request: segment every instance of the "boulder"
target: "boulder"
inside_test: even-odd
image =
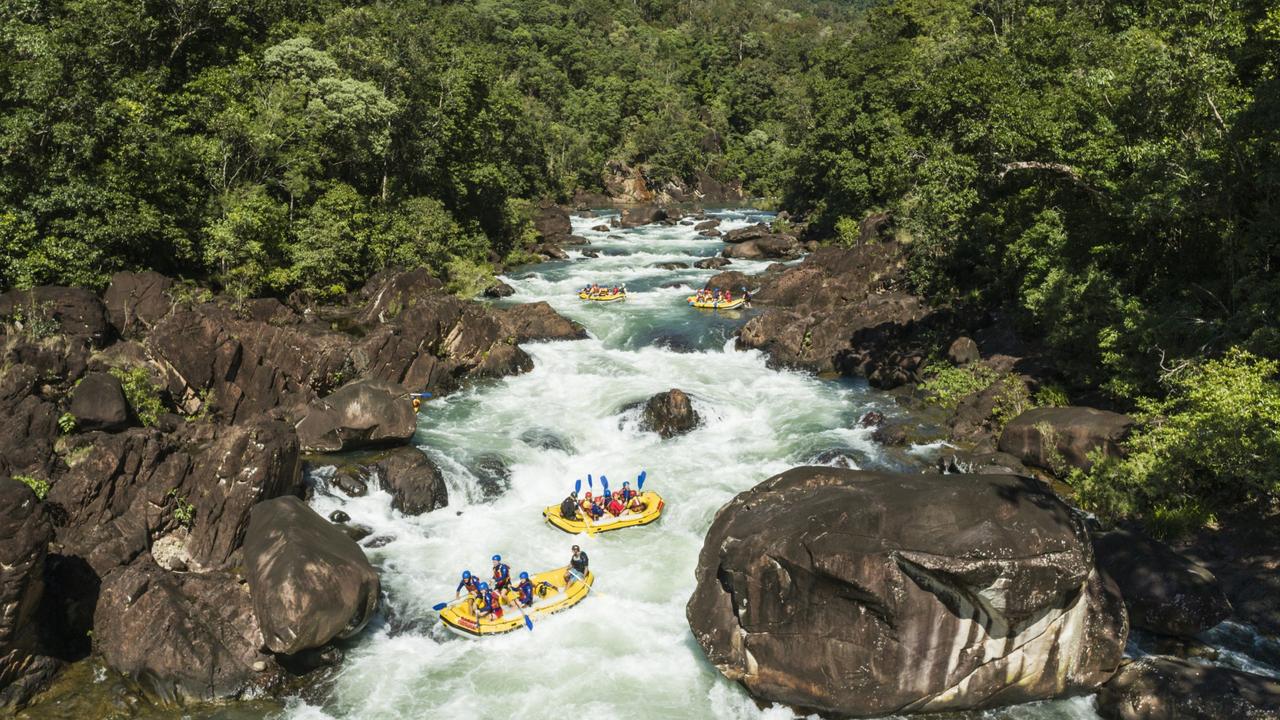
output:
[[[668,214],[665,209],[653,206],[639,206],[622,209],[620,223],[622,228],[632,228],[659,222],[668,218]]]
[[[234,574],[227,572],[203,573],[172,573],[146,561],[116,571],[104,579],[94,618],[94,645],[108,666],[132,679],[165,704],[238,698],[253,688],[262,688],[278,678],[278,669],[271,657],[262,652],[264,637],[245,588]]]
[[[506,460],[502,457],[497,455],[483,455],[476,459],[470,470],[475,477],[483,499],[492,500],[498,497],[511,488],[511,471]]]
[[[713,257],[700,260],[694,263],[694,267],[700,269],[711,269],[718,270],[732,263],[725,257]]]
[[[717,228],[721,224],[721,220],[713,218],[696,223],[693,228],[696,231],[700,232]]]
[[[1063,465],[1088,470],[1093,464],[1088,455],[1097,450],[1109,457],[1121,457],[1120,443],[1127,437],[1135,421],[1127,415],[1085,407],[1047,407],[1029,410],[1016,417],[1006,425],[999,439],[999,449],[1016,457],[1026,464],[1057,472],[1064,471]]]
[[[741,272],[735,271],[725,271],[715,275],[706,282],[704,289],[711,291],[719,290],[721,291],[728,290],[735,293],[741,293],[743,288],[753,287],[754,280]]]
[[[557,245],[548,243],[544,243],[534,247],[533,251],[544,258],[552,260],[565,260],[570,259],[568,255],[562,248]]]
[[[659,269],[672,270],[686,269],[690,267],[688,263],[678,262],[660,262],[652,265],[652,267]]]
[[[150,329],[173,309],[174,303],[170,296],[170,291],[174,284],[172,279],[153,271],[138,272],[117,272],[112,277],[103,299],[111,324],[122,337],[132,337]]]
[[[723,235],[724,242],[731,244],[737,244],[758,239],[767,236],[771,234],[771,229],[767,224],[759,223],[758,224],[742,228],[738,228],[727,232]]]
[[[1230,615],[1232,608],[1222,588],[1210,571],[1162,543],[1138,533],[1121,530],[1094,535],[1093,542],[1099,567],[1115,581],[1122,592],[1132,625],[1161,635],[1194,636],[1218,624]]]
[[[336,452],[406,443],[416,432],[416,414],[405,390],[399,385],[377,380],[358,380],[345,385],[330,395],[311,404],[296,428],[303,450],[314,452]]]
[[[516,343],[552,340],[570,340],[585,339],[587,335],[586,330],[579,324],[559,314],[545,300],[501,309],[501,320],[508,335],[514,337]]]
[[[694,409],[687,394],[677,388],[654,396],[645,404],[641,419],[641,426],[643,430],[655,432],[665,439],[688,433],[699,425],[700,417]]]
[[[596,232],[601,232],[606,233],[610,231],[610,226],[607,224],[600,224],[592,227],[591,229]]]
[[[569,212],[565,208],[553,205],[543,205],[537,209],[533,222],[535,230],[543,242],[556,243],[572,232],[572,223]]]
[[[39,371],[31,365],[17,364],[0,369],[0,474],[48,474],[52,471],[55,457],[54,450],[60,432],[57,422],[59,415],[57,405],[35,394],[41,378]]]
[[[1276,679],[1223,667],[1207,666],[1168,656],[1148,656],[1124,666],[1098,693],[1098,713],[1109,720],[1219,720],[1230,718],[1253,720],[1280,720],[1280,683]]]
[[[506,283],[501,281],[498,281],[484,290],[484,296],[495,299],[509,297],[515,294],[515,289]]]
[[[967,337],[959,337],[950,346],[947,351],[947,358],[953,365],[960,366],[976,362],[981,360],[981,355],[975,341]]]
[[[560,239],[559,245],[576,246],[581,246],[590,245],[590,240],[581,236],[571,234]]]
[[[793,236],[768,234],[763,236],[727,246],[722,253],[724,258],[753,260],[770,259],[791,259],[800,256],[805,250]]]
[[[1030,471],[1016,458],[1006,453],[992,452],[953,451],[943,454],[938,460],[937,469],[944,474],[1007,474],[1030,477]]]
[[[383,457],[376,464],[381,487],[392,495],[392,507],[407,515],[419,515],[448,505],[447,487],[439,469],[426,454],[413,447],[395,449]]]
[[[1049,490],[1029,479],[1006,476],[903,475],[803,466],[786,472],[739,495],[718,512],[703,546],[696,569],[697,586],[685,610],[695,637],[715,667],[758,699],[829,715],[867,717],[913,712],[978,709],[1091,692],[1114,673],[1122,658],[1129,629],[1119,594],[1094,567],[1086,532],[1073,512]]]
[[[19,707],[44,686],[61,667],[60,662],[42,653],[36,618],[44,592],[44,575],[49,544],[53,537],[53,528],[45,507],[27,486],[15,480],[0,478],[0,708]]]
[[[307,649],[320,647],[334,640],[352,637],[365,627],[377,607],[380,589],[379,577],[358,545],[340,529],[317,514],[296,497],[284,497],[259,503],[253,509],[243,548],[245,569],[254,611],[262,629],[265,647],[276,653],[291,655]]]
[[[72,393],[69,411],[75,418],[77,429],[83,431],[101,430],[108,431],[121,430],[131,423],[132,414],[119,379],[110,373],[94,372],[86,375],[75,388]]]
[[[0,319],[14,323],[24,331],[41,336],[57,334],[86,338],[96,348],[104,347],[113,337],[113,330],[107,318],[106,310],[99,298],[88,289],[76,287],[42,286],[27,290],[13,290],[0,295]]]
[[[722,235],[721,231],[717,229],[712,229],[708,230],[701,231],[697,234],[701,237],[707,237],[712,238],[721,237]]]

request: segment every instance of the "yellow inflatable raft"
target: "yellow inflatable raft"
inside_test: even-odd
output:
[[[741,307],[746,303],[745,298],[741,297],[734,298],[732,301],[727,302],[719,301],[701,302],[697,301],[695,297],[691,297],[687,300],[690,306],[699,309],[728,310],[736,309]]]
[[[612,302],[621,301],[626,299],[626,292],[608,295],[590,295],[584,292],[580,292],[578,296],[582,300],[598,302]]]
[[[641,499],[646,505],[646,509],[640,513],[625,511],[617,517],[607,514],[602,518],[588,522],[584,520],[584,514],[580,511],[577,520],[568,520],[562,516],[559,505],[544,508],[544,518],[555,527],[572,534],[605,532],[649,524],[657,520],[664,509],[664,502],[658,493],[646,490],[640,494]]]
[[[504,593],[503,615],[499,618],[479,617],[476,612],[474,598],[466,598],[441,610],[440,619],[449,630],[465,636],[474,637],[494,635],[525,629],[524,618],[515,606],[516,592],[512,590]],[[532,606],[523,610],[532,619],[560,612],[581,602],[588,594],[595,578],[590,569],[582,580],[573,579],[565,586],[565,577],[568,566],[533,574],[530,579],[535,584],[535,598]]]

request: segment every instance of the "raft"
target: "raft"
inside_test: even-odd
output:
[[[502,617],[498,619],[478,618],[475,611],[475,600],[470,598],[449,606],[440,611],[440,620],[450,630],[466,637],[478,637],[502,634],[525,628],[524,618],[515,606],[516,591],[511,590],[503,593],[504,601]],[[532,575],[531,579],[535,586],[535,599],[533,605],[523,610],[532,620],[563,611],[581,602],[588,594],[595,577],[589,569],[582,580],[572,579],[567,587],[563,587],[568,565]],[[555,590],[549,590],[545,597],[537,595],[537,590],[544,581],[554,586]]]
[[[544,518],[555,527],[572,534],[605,532],[650,524],[660,517],[665,505],[660,495],[651,491],[643,491],[640,496],[647,506],[646,510],[639,514],[628,511],[617,517],[607,514],[599,520],[594,520],[588,523],[582,519],[584,514],[580,511],[577,521],[565,519],[561,514],[559,505],[544,508]]]
[[[689,306],[699,309],[726,310],[736,309],[742,307],[746,301],[744,297],[738,297],[728,302],[719,301],[699,302],[692,298],[688,300]]]
[[[626,299],[626,293],[621,293],[610,295],[590,295],[581,291],[577,296],[582,300],[597,302],[612,302],[621,301]]]

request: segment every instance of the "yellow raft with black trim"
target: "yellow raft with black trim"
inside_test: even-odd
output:
[[[739,297],[727,302],[719,301],[701,302],[697,301],[695,296],[688,299],[689,306],[699,309],[728,310],[736,309],[742,307],[746,301],[744,297]]]
[[[544,508],[544,518],[555,527],[572,534],[605,532],[650,524],[660,517],[665,506],[664,501],[658,493],[644,490],[639,496],[646,505],[646,509],[642,512],[625,511],[617,517],[607,514],[602,518],[588,522],[584,520],[584,513],[579,511],[578,519],[574,520],[567,519],[562,516],[559,505]]]
[[[477,616],[475,599],[469,597],[440,611],[440,619],[449,630],[468,637],[480,637],[507,633],[525,628],[524,618],[515,606],[516,592],[511,590],[503,593],[504,600],[502,617],[497,619]],[[594,574],[589,569],[583,579],[573,579],[565,586],[565,576],[569,566],[565,566],[532,575],[530,579],[535,584],[535,598],[531,607],[524,608],[524,612],[532,619],[560,612],[580,603],[588,594],[594,581]]]
[[[626,292],[608,295],[591,295],[581,291],[578,296],[582,300],[598,302],[612,302],[621,301],[626,299]]]

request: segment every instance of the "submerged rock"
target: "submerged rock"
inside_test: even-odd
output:
[[[720,269],[732,263],[729,259],[722,257],[714,257],[696,261],[693,267],[700,269]]]
[[[575,452],[570,442],[555,432],[545,428],[532,428],[522,433],[518,438],[525,444],[535,448],[546,450],[554,450],[567,453]]]
[[[688,395],[677,388],[654,396],[645,405],[641,418],[641,429],[658,433],[662,438],[667,439],[687,433],[697,427],[700,421],[698,413],[693,409]]]
[[[333,640],[352,637],[364,628],[376,609],[379,600],[380,584],[378,575],[360,548],[343,530],[324,519],[295,497],[284,497],[260,503],[254,507],[243,547],[245,569],[255,614],[261,626],[265,647],[276,653],[289,654],[323,646]]]
[[[1230,718],[1245,720],[1280,720],[1280,680],[1222,667],[1208,666],[1166,656],[1148,656],[1124,666],[1098,694],[1098,713],[1109,720],[1223,720]]]
[[[476,479],[482,495],[485,500],[495,499],[511,488],[511,472],[505,459],[497,455],[485,455],[478,458],[471,470]]]
[[[1231,614],[1231,606],[1222,588],[1210,571],[1156,540],[1126,530],[1117,530],[1093,536],[1093,542],[1099,565],[1119,586],[1133,625],[1162,635],[1194,636],[1220,623]]]
[[[1113,674],[1121,660],[1129,629],[1119,594],[1096,569],[1084,529],[1068,507],[1035,481],[1007,476],[974,476],[961,479],[935,475],[900,475],[803,466],[774,477],[733,499],[719,511],[703,546],[696,571],[697,587],[685,610],[693,633],[713,664],[757,698],[811,711],[856,717],[983,708],[1090,692]]]

